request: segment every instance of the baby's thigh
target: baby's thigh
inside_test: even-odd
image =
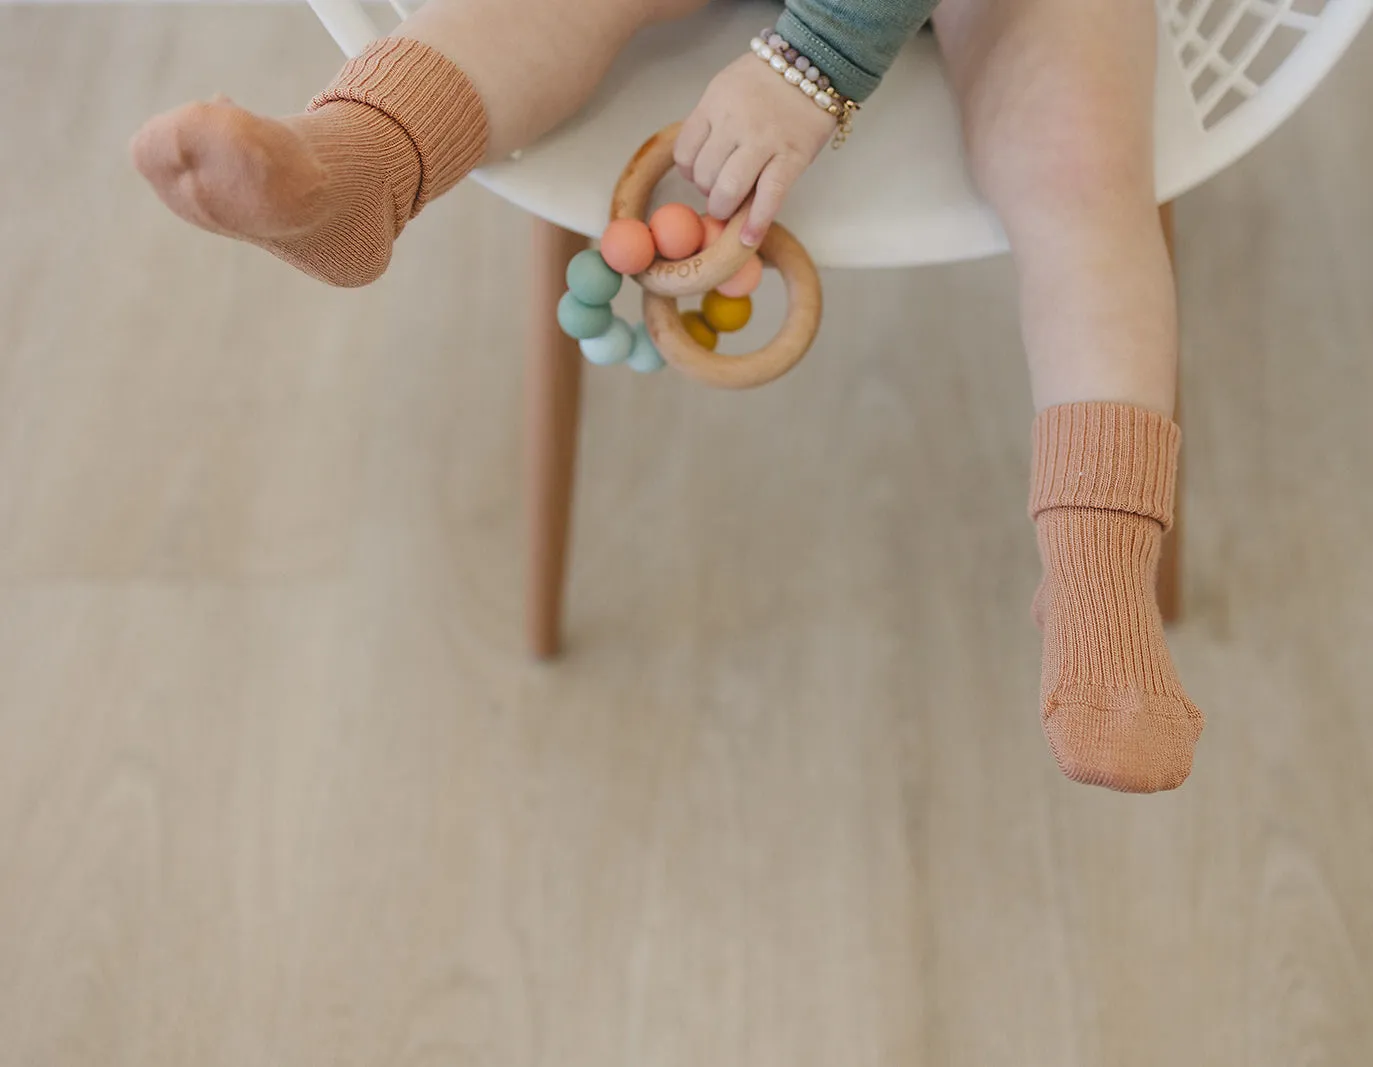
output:
[[[1038,174],[1093,183],[1106,165],[1138,178],[1152,171],[1151,142],[1157,18],[1152,0],[1114,0],[1110,5],[1084,4],[1079,0],[944,0],[934,17],[948,72],[961,107],[971,162],[982,183],[1024,185]]]
[[[658,23],[671,21],[683,18],[694,13],[707,5],[711,0],[631,0],[639,9],[640,18],[647,23]]]

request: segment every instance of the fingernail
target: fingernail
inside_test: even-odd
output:
[[[757,248],[761,243],[761,239],[754,231],[745,230],[740,233],[741,244],[749,248]]]

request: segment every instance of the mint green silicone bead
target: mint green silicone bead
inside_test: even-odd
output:
[[[579,253],[570,260],[565,277],[570,291],[582,304],[593,305],[608,304],[621,291],[623,276],[609,266],[598,251],[588,249]]]
[[[567,335],[579,340],[600,336],[610,328],[614,320],[614,315],[608,305],[589,305],[582,302],[569,292],[560,299],[557,310],[557,320],[560,326]]]
[[[639,323],[633,329],[633,344],[627,360],[627,366],[639,373],[654,373],[665,367],[665,362],[653,343],[644,323]]]
[[[619,317],[615,317],[608,331],[600,336],[581,340],[580,345],[581,352],[588,361],[597,365],[611,365],[625,361],[629,356],[634,344],[634,334],[627,322]]]

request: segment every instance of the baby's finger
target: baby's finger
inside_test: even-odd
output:
[[[727,220],[735,214],[751,191],[771,157],[770,151],[749,147],[741,147],[730,156],[710,192],[708,203],[708,213],[719,220]]]
[[[688,181],[693,181],[694,164],[702,146],[707,142],[711,129],[709,121],[703,112],[698,109],[685,120],[675,143],[674,152],[674,161],[680,174]]]
[[[692,180],[699,191],[708,197],[729,158],[739,146],[732,138],[727,138],[718,130],[713,130],[711,135],[696,157],[693,169]]]
[[[757,247],[762,241],[780,209],[790,188],[804,171],[805,165],[800,159],[792,156],[780,155],[773,157],[764,169],[758,179],[754,201],[747,220],[740,234],[741,243],[749,247]]]

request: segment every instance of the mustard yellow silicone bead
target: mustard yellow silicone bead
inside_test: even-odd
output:
[[[704,297],[701,310],[704,318],[711,328],[719,332],[733,332],[743,329],[750,321],[752,310],[751,298],[747,296],[739,297],[728,297],[717,291],[711,291]]]
[[[682,314],[682,323],[693,340],[710,351],[714,351],[718,344],[718,333],[706,320],[700,311],[689,311]]]

